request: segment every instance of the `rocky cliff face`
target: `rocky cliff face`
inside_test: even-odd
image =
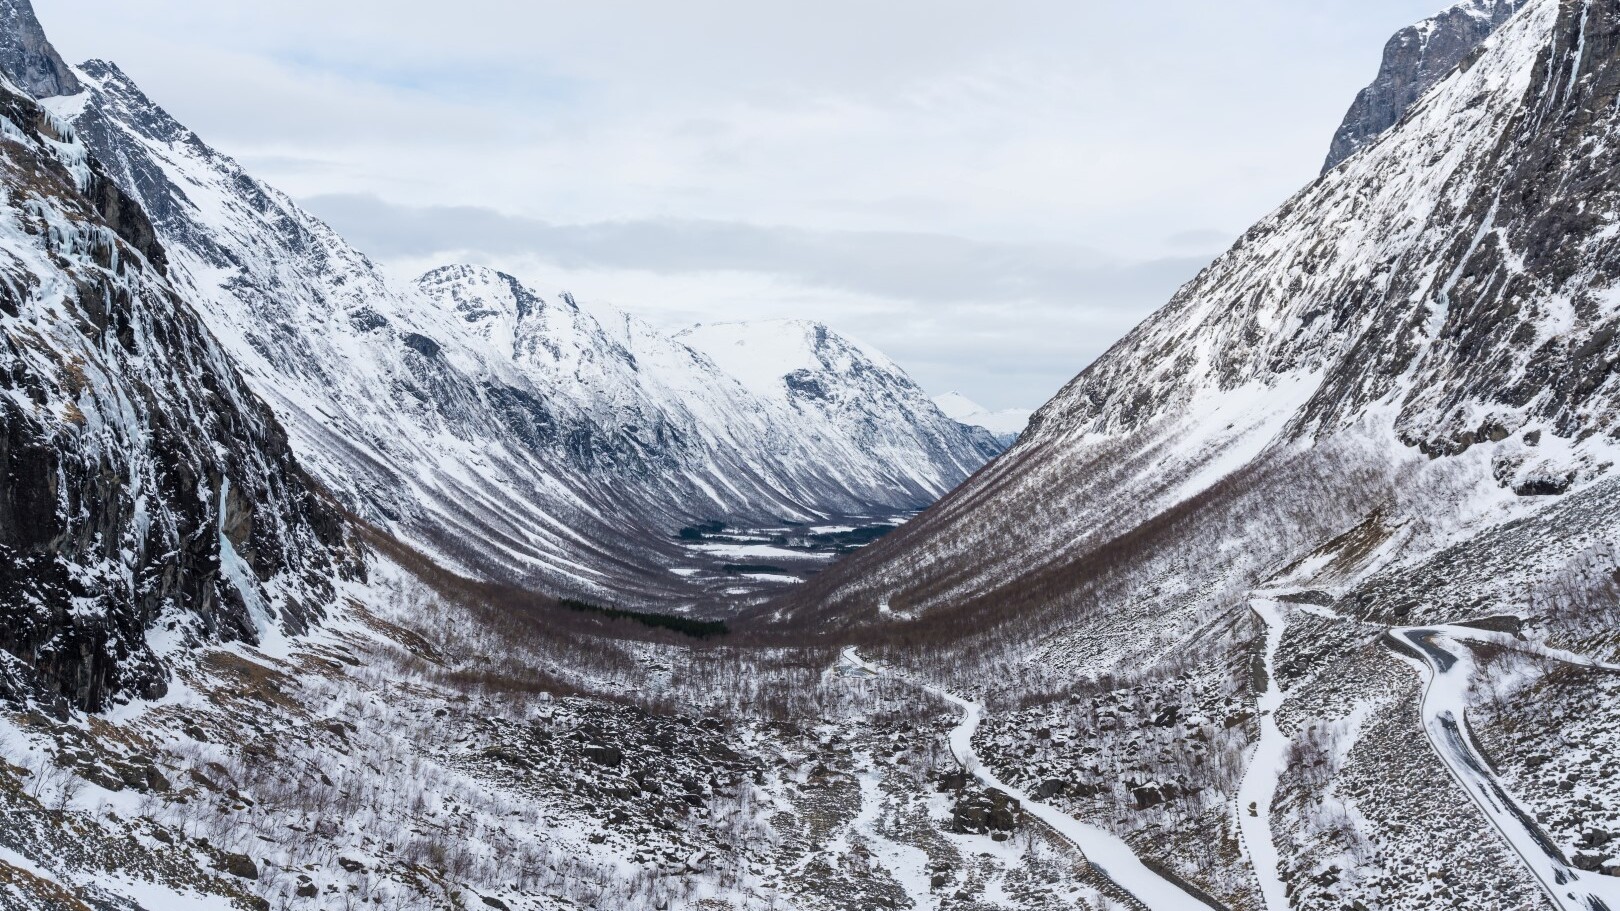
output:
[[[1417,100],[1473,52],[1525,4],[1527,0],[1467,0],[1433,17],[1399,32],[1387,44],[1376,80],[1360,92],[1333,140],[1323,172],[1333,169],[1390,130]]]
[[[0,0],[0,68],[22,91],[35,98],[44,98],[74,93],[79,90],[79,83],[69,67],[50,43],[32,8],[30,0]]]
[[[65,698],[81,708],[100,709],[119,697],[159,695],[166,688],[163,658],[152,642],[244,640],[303,630],[326,609],[345,546],[341,520],[314,494],[269,409],[245,387],[225,355],[168,279],[165,254],[145,214],[90,155],[72,128],[8,83],[0,96],[0,365],[0,656],[0,695]]]

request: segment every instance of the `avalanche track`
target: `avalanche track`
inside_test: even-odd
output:
[[[1467,726],[1465,712],[1475,669],[1474,655],[1465,642],[1500,642],[1504,637],[1465,627],[1436,626],[1392,629],[1389,641],[1395,651],[1422,673],[1427,680],[1421,710],[1423,726],[1430,743],[1457,782],[1534,875],[1560,911],[1615,911],[1620,908],[1620,881],[1577,870],[1521,804],[1506,791],[1479,750]],[[1545,656],[1589,668],[1616,671],[1620,668],[1568,653],[1549,649],[1534,649]]]
[[[950,703],[963,711],[962,721],[950,734],[952,753],[963,769],[986,787],[1003,792],[1019,802],[1023,811],[1041,820],[1074,846],[1097,872],[1150,911],[1186,911],[1206,904],[1146,866],[1127,842],[1109,832],[1075,818],[1054,807],[1034,800],[1027,794],[1003,782],[981,762],[973,746],[973,738],[984,716],[983,706],[932,685],[900,675],[890,675]],[[872,677],[885,675],[883,669],[861,657],[854,647],[844,649],[839,672],[845,676]]]

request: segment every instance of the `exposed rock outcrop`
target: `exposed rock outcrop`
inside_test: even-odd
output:
[[[1400,31],[1387,43],[1377,78],[1359,94],[1335,136],[1324,169],[1324,173],[1342,163],[1392,128],[1419,98],[1472,53],[1525,4],[1526,0],[1467,0],[1433,17]]]
[[[79,82],[63,59],[46,37],[29,0],[0,0],[0,70],[36,99],[72,94],[80,90]]]
[[[165,667],[147,634],[160,622],[169,641],[258,640],[274,628],[301,631],[325,609],[346,541],[340,518],[312,490],[268,408],[245,387],[212,337],[165,276],[165,255],[144,212],[106,174],[68,126],[19,93],[0,89],[0,184],[8,190],[0,210],[0,651],[0,696],[59,698],[93,711],[124,695],[159,696],[166,688]]]

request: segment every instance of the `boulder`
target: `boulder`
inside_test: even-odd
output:
[[[216,869],[233,876],[249,880],[257,880],[259,875],[257,867],[251,858],[244,854],[234,853],[227,853],[221,855],[216,864]]]
[[[1150,809],[1164,802],[1164,795],[1159,787],[1151,785],[1134,786],[1129,790],[1138,810]]]
[[[1016,829],[1020,809],[1017,801],[1003,792],[993,790],[986,792],[971,792],[963,794],[957,801],[953,809],[951,831],[960,834],[986,834],[993,831],[1010,832]]]
[[[1575,855],[1573,859],[1573,864],[1576,868],[1586,872],[1599,873],[1603,872],[1606,866],[1612,866],[1615,862],[1615,858],[1601,854],[1586,852],[1582,852]]]

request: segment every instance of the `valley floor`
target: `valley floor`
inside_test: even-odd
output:
[[[1199,908],[1249,909],[1618,907],[1616,870],[1602,870],[1620,812],[1609,734],[1592,734],[1588,753],[1535,753],[1542,731],[1522,727],[1525,698],[1572,710],[1620,685],[1615,665],[1484,629],[1444,625],[1387,630],[1287,593],[1255,598],[1252,678],[1214,666],[1020,708],[994,707],[848,649],[740,650],[648,641],[569,641],[464,625],[456,636],[427,639],[458,607],[385,570],[309,638],[206,649],[183,659],[171,695],[90,719],[12,712],[0,727],[0,909],[435,908],[577,909],[918,909]],[[1384,701],[1337,705],[1331,694],[1348,682]]]

